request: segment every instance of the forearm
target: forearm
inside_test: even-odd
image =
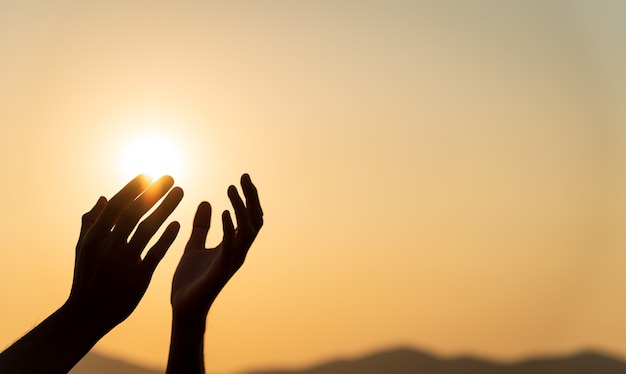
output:
[[[96,343],[102,337],[112,328],[95,322],[90,317],[85,315],[79,310],[65,304],[23,337],[0,354],[0,372],[6,374],[67,373]]]
[[[206,325],[206,317],[190,318],[179,317],[174,313],[172,321],[172,329],[169,355],[166,374],[205,374],[204,355],[204,337]]]

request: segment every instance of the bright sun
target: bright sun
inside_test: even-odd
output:
[[[180,178],[184,173],[185,162],[182,150],[178,144],[176,144],[175,139],[158,132],[149,132],[141,134],[137,134],[126,143],[121,150],[119,162],[122,170],[126,177],[131,177],[141,173],[144,173],[156,178],[163,175],[170,175],[176,178]]]

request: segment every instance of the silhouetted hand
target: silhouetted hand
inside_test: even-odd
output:
[[[142,258],[142,254],[149,241],[182,199],[183,193],[179,187],[168,192],[173,185],[172,177],[162,177],[151,185],[148,177],[138,176],[129,183],[109,201],[101,197],[91,211],[84,215],[77,245],[73,285],[68,299],[64,305],[26,335],[0,354],[0,373],[67,373],[91,348],[104,335],[123,320],[133,311],[144,294],[156,267],[176,237],[180,226],[176,221],[169,224],[161,236]],[[165,199],[152,213],[137,226],[140,220],[167,192]]]
[[[211,249],[205,248],[205,242],[210,227],[211,207],[208,202],[203,202],[199,205],[194,220],[192,233],[175,273],[172,286],[171,302],[173,311],[172,336],[167,370],[168,374],[179,373],[191,374],[204,372],[203,340],[207,315],[210,307],[219,293],[228,281],[243,264],[248,251],[263,224],[263,215],[256,188],[248,175],[244,174],[240,180],[246,201],[245,205],[234,185],[228,188],[228,196],[233,206],[238,226],[235,230],[229,211],[222,212],[223,241],[216,247]]]
[[[108,202],[103,198],[98,201],[93,210],[83,216],[83,225],[77,246],[74,279],[68,305],[75,308],[88,315],[92,315],[102,321],[115,325],[124,320],[135,308],[145,292],[155,269],[176,237],[180,226],[176,221],[169,224],[162,235],[142,259],[142,254],[149,241],[182,199],[183,193],[180,188],[174,188],[152,214],[138,225],[139,221],[168,191],[173,185],[173,179],[168,176],[161,178],[151,185],[146,177],[138,176],[126,186]],[[129,236],[136,226],[136,231],[129,240]]]
[[[173,279],[171,301],[174,312],[177,316],[205,318],[211,304],[228,281],[243,264],[248,251],[263,224],[263,216],[256,188],[248,175],[244,174],[241,179],[242,188],[246,201],[245,205],[234,185],[228,188],[228,196],[233,206],[238,226],[235,231],[229,211],[222,212],[223,241],[216,247],[211,249],[205,248],[205,242],[210,227],[211,207],[208,202],[203,202],[199,205],[194,219],[192,233],[176,271]]]

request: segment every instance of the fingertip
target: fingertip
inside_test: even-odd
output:
[[[171,245],[176,238],[180,230],[181,226],[179,222],[175,221],[168,223],[159,240],[166,243],[170,243],[166,245],[168,246]]]
[[[106,206],[108,202],[107,198],[103,196],[100,196],[100,197],[97,201],[95,206],[94,207],[93,211],[96,212],[101,213],[102,211]]]
[[[172,243],[173,241],[177,236],[180,231],[181,227],[180,223],[177,221],[173,221],[167,226],[166,231],[168,232],[172,239],[171,238]]]
[[[237,189],[234,185],[230,185],[228,189],[227,194],[232,204],[235,209],[235,214],[238,215],[240,209],[245,209],[244,204],[242,199]]]
[[[181,226],[179,222],[177,221],[173,221],[168,225],[167,229],[178,232],[180,230]]]
[[[242,184],[246,183],[249,184],[251,183],[251,179],[249,174],[248,173],[244,173],[241,177],[241,182]]]
[[[176,238],[180,230],[181,226],[179,222],[177,221],[173,221],[168,224],[166,228],[159,241],[160,241],[169,248],[173,242]]]
[[[173,186],[174,184],[174,178],[168,175],[163,175],[165,176],[161,176],[155,183],[161,183],[168,186]]]
[[[147,188],[152,183],[153,179],[150,175],[143,173],[138,175],[127,184],[118,194],[125,190],[137,191],[135,193],[139,194],[139,193]]]
[[[107,200],[104,196],[100,196],[91,211],[93,212],[100,211],[106,205],[107,201]]]
[[[195,214],[193,222],[192,235],[189,241],[196,241],[198,245],[200,243],[204,244],[208,231],[210,228],[212,210],[211,206],[208,202],[204,201],[199,204]]]
[[[223,244],[225,249],[230,250],[234,242],[235,236],[235,230],[229,210],[225,210],[222,214],[223,238]]]
[[[173,194],[179,196],[179,199],[182,199],[184,196],[184,191],[181,187],[175,186],[170,192],[170,194]]]
[[[210,216],[211,210],[212,208],[210,203],[206,201],[202,201],[198,206],[197,210],[197,214],[200,213],[205,214],[209,214]]]
[[[228,231],[234,230],[234,228],[232,218],[230,213],[228,210],[224,210],[222,214],[222,219],[225,232],[226,230],[230,230]]]
[[[141,173],[135,178],[130,182],[138,181],[142,182],[146,184],[150,184],[152,182],[153,178],[153,177],[145,173]]]

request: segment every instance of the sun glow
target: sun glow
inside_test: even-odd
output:
[[[127,142],[121,150],[119,161],[120,165],[125,177],[129,178],[138,174],[143,173],[147,174],[153,177],[158,177],[164,175],[170,175],[177,179],[183,177],[185,166],[185,162],[182,149],[173,137],[155,131],[137,134]]]

